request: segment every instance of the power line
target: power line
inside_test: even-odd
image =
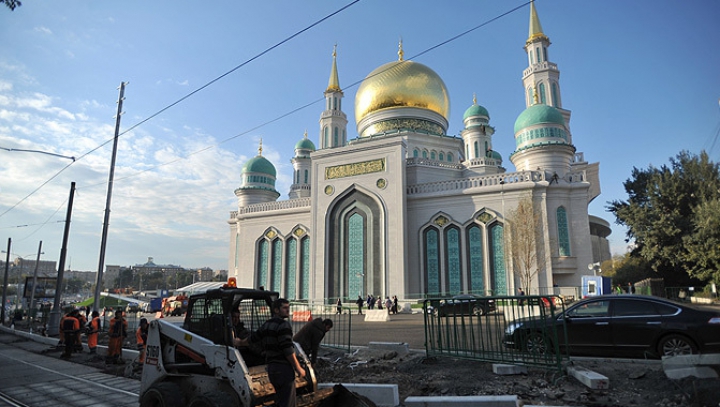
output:
[[[356,0],[290,36],[207,83],[172,103],[120,133],[121,136],[149,121],[235,71],[301,34],[333,16],[341,12],[360,1]],[[192,152],[176,159],[153,166],[124,177],[116,179],[115,182],[131,178],[152,170],[179,162],[192,156],[211,149],[273,123],[324,100],[324,98],[319,98],[312,101],[256,126],[224,139],[217,143]],[[469,29],[460,33],[405,59],[405,61],[411,61],[434,50],[454,41],[515,12],[529,5],[532,1],[528,1]],[[80,160],[109,143],[114,139],[109,139],[102,144],[78,157],[76,161]],[[33,194],[43,186],[56,177],[71,165],[71,163],[23,199],[23,201]],[[353,88],[363,82],[367,77],[351,82],[345,89]],[[87,186],[90,187],[107,184],[103,182]],[[1,214],[0,217],[17,206],[19,203]],[[374,74],[379,75],[384,71]]]

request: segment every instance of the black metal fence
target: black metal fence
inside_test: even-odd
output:
[[[428,299],[424,301],[426,351],[429,356],[448,356],[500,363],[531,365],[561,371],[563,362],[569,357],[560,346],[566,339],[564,320],[557,318],[558,313],[564,311],[564,304],[560,296],[528,296],[518,297],[496,296],[473,299],[441,298]]]
[[[354,308],[342,306],[339,307],[334,304],[329,304],[322,302],[306,302],[291,302],[291,323],[293,326],[293,332],[298,332],[303,325],[316,318],[329,319],[333,320],[333,327],[324,337],[322,343],[323,346],[346,350],[349,352],[351,348],[352,316]]]

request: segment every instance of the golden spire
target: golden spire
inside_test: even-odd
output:
[[[477,94],[473,93],[473,105],[477,105],[477,100],[476,95]]]
[[[404,53],[403,49],[402,38],[400,38],[399,43],[399,48],[398,53],[399,61],[403,61],[404,59]]]
[[[262,156],[262,149],[263,151],[262,144],[262,136],[260,139],[258,151],[258,156]]]
[[[337,54],[336,50],[337,48],[337,44],[335,44],[333,50],[333,61],[328,86],[325,92],[340,92],[341,90],[339,83],[339,79],[337,69],[336,58]]]
[[[547,36],[543,32],[542,28],[536,9],[534,5],[534,1],[531,1],[530,6],[530,14],[529,35],[528,39],[525,43],[529,43],[536,39],[540,39],[549,40]]]

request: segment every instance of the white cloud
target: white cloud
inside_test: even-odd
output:
[[[52,35],[52,31],[48,28],[43,26],[39,27],[35,27],[34,30],[36,32],[42,33],[43,34]]]

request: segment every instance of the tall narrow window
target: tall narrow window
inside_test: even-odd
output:
[[[333,97],[333,109],[336,110],[337,110],[337,98],[335,97]]]
[[[324,147],[326,148],[330,147],[330,142],[329,129],[330,128],[326,127],[324,129],[324,138],[323,136],[324,142]]]
[[[431,160],[435,160],[436,158],[436,154],[433,150],[431,153]]]
[[[505,265],[504,246],[504,227],[500,224],[497,223],[490,227],[491,252],[492,282],[493,295],[507,295],[507,282]]]
[[[300,276],[300,299],[309,299],[309,288],[310,284],[309,280],[310,260],[310,238],[306,236],[301,241],[301,249]]]
[[[447,161],[449,162],[453,162],[453,155],[452,153],[448,153],[447,156]]]
[[[551,92],[552,90],[552,105],[555,107],[559,107],[559,99],[558,88],[557,83],[553,82]]]
[[[469,143],[466,143],[465,148],[466,146],[466,158],[468,159],[472,158],[470,157],[469,148],[470,148]]]
[[[542,62],[541,56],[540,53],[540,49],[538,48],[536,48],[536,58],[538,63]]]
[[[264,239],[259,242],[258,255],[258,259],[257,282],[256,286],[262,286],[267,285],[268,281],[268,277],[269,251],[269,243]]]
[[[281,297],[283,295],[282,284],[282,262],[283,254],[282,250],[283,246],[283,242],[279,239],[275,239],[272,243],[272,271],[270,289],[281,293]]]
[[[293,239],[288,240],[287,248],[287,252],[286,277],[287,282],[286,284],[287,288],[286,299],[297,299],[298,297],[296,291],[296,281],[297,259],[297,239]]]
[[[479,146],[477,141],[475,141],[474,144],[474,157],[472,158],[475,158],[479,157]]]
[[[529,106],[534,104],[534,93],[532,87],[528,87],[527,89],[527,93],[528,101],[527,103]]]
[[[458,294],[462,291],[461,270],[460,245],[459,230],[454,227],[446,228],[445,235],[446,259],[448,282],[448,289],[450,294]]]
[[[470,288],[472,292],[480,295],[484,295],[484,261],[483,250],[482,231],[480,227],[476,225],[472,225],[467,231],[468,239],[468,261],[470,281]]]
[[[541,83],[539,86],[539,92],[540,102],[543,104],[547,104],[546,92],[544,83]]]
[[[444,161],[444,153],[442,152],[440,152],[438,156],[438,160],[440,161]]]
[[[413,156],[414,158],[418,158],[419,156],[419,152],[416,148],[413,152]]]
[[[425,159],[429,158],[428,157],[428,155],[427,151],[423,151],[422,153],[422,157]]]
[[[338,147],[340,145],[339,142],[339,129],[336,127],[335,126],[333,133],[333,145],[334,147]]]
[[[306,168],[304,171],[304,183],[307,184],[308,182],[309,172]]]
[[[438,231],[434,228],[430,228],[426,230],[424,238],[425,254],[425,264],[427,283],[427,287],[426,294],[430,296],[440,294],[440,255],[438,235]]]
[[[548,55],[547,47],[543,47],[543,57],[545,61],[548,61],[549,60]]]
[[[559,256],[569,256],[571,255],[569,234],[569,230],[566,211],[564,207],[560,206],[556,211],[557,217],[558,236],[559,250]]]
[[[364,288],[365,264],[364,262],[365,258],[364,242],[365,244],[364,231],[364,219],[360,214],[354,213],[349,217],[348,222],[349,245],[348,246],[348,279],[349,283],[348,290],[348,295],[354,298],[355,295],[365,296]]]

